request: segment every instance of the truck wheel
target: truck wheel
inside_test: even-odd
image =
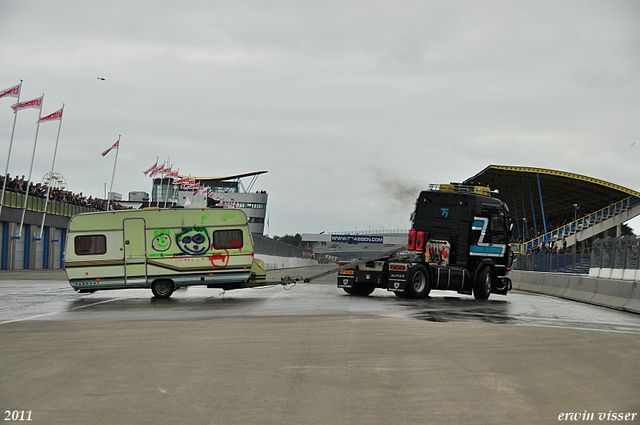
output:
[[[414,298],[416,299],[423,298],[429,295],[430,289],[430,285],[429,276],[426,268],[421,265],[416,265],[410,270],[405,287],[405,294],[407,298]]]
[[[371,294],[375,289],[375,286],[371,285],[363,284],[356,284],[355,289],[356,290],[355,294],[358,295],[363,296],[367,296]]]
[[[157,298],[166,299],[170,297],[174,291],[174,286],[172,280],[157,280],[152,283],[151,288],[153,295]]]
[[[370,295],[375,289],[375,286],[371,285],[361,284],[356,283],[350,288],[343,288],[343,290],[347,293],[351,295],[366,296]]]
[[[484,300],[488,299],[491,293],[492,281],[493,280],[491,267],[485,266],[480,272],[477,278],[477,280],[474,286],[473,291],[474,298],[480,300]]]
[[[347,294],[351,295],[355,295],[357,294],[354,287],[350,287],[352,288],[343,288],[343,289]]]

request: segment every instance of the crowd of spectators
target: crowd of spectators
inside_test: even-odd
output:
[[[518,223],[520,232],[518,232],[518,226],[514,224],[514,231],[511,240],[512,243],[523,243],[542,236],[544,235],[544,224],[540,221],[534,226],[533,220],[526,221],[527,229],[523,234],[523,222]],[[577,216],[573,213],[567,213],[548,217],[546,221],[546,227],[548,232],[558,229],[574,221]],[[590,213],[581,211],[577,217],[579,218]]]
[[[28,193],[29,195],[46,199],[48,190],[49,192],[49,199],[74,205],[88,207],[99,211],[128,209],[130,208],[114,202],[113,201],[110,206],[107,200],[85,196],[81,193],[75,194],[69,191],[57,188],[52,188],[49,190],[48,186],[40,183],[27,182],[24,175],[19,178],[12,178],[7,174],[6,190],[24,194]],[[0,191],[4,184],[4,178],[0,175]]]

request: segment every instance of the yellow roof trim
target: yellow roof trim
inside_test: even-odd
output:
[[[490,165],[489,168],[508,171],[536,173],[564,177],[583,181],[599,185],[620,191],[636,197],[640,197],[640,192],[618,185],[601,180],[573,173],[566,172],[541,168],[508,166]]]

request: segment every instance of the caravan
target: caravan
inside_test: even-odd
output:
[[[65,268],[71,285],[78,293],[86,293],[98,290],[134,288],[150,288],[156,298],[169,298],[175,289],[192,285],[205,285],[210,288],[234,289],[263,286],[266,278],[264,263],[254,257],[254,251],[246,216],[243,211],[236,209],[205,208],[201,209],[151,209],[115,211],[79,214],[72,218],[69,225],[65,254]]]

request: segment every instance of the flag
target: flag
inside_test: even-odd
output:
[[[157,174],[162,173],[164,169],[164,165],[166,164],[166,160],[162,165],[155,167],[151,173],[150,172],[149,177],[154,178]]]
[[[179,178],[181,179],[174,180],[173,183],[175,185],[181,184],[189,182],[189,178]]]
[[[154,172],[158,166],[158,162],[156,160],[156,162],[152,167],[147,170],[143,172],[145,176],[148,176],[149,174]]]
[[[41,109],[42,104],[44,95],[40,97],[26,102],[21,102],[17,104],[14,104],[11,108],[15,111],[16,111],[29,108],[34,108]]]
[[[201,194],[206,196],[208,190],[207,186],[202,185],[197,191],[197,194]]]
[[[8,97],[16,97],[16,99],[19,95],[20,87],[20,85],[16,85],[16,86],[0,91],[0,98],[7,96]]]
[[[61,108],[61,109],[44,117],[43,117],[38,121],[41,122],[47,122],[49,121],[62,120],[63,108]]]
[[[119,140],[113,144],[110,148],[106,150],[101,154],[103,157],[107,155],[113,148],[118,149],[119,147]]]
[[[174,170],[176,171],[170,171],[172,172],[168,173],[166,177],[174,178],[178,178],[178,170]]]

